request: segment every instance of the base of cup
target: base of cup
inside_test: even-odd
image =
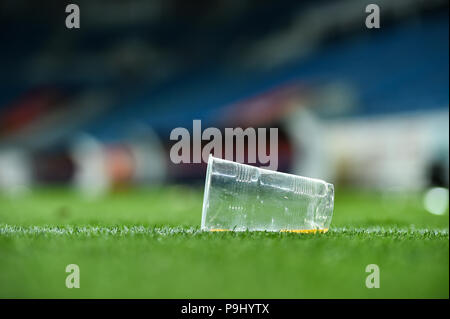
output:
[[[315,233],[324,233],[328,232],[328,228],[326,229],[308,229],[290,230],[280,230],[280,232],[284,232],[299,233],[304,233],[308,234]]]
[[[318,233],[324,233],[328,232],[328,228],[326,229],[303,229],[285,230],[280,230],[280,232],[301,233],[307,234]],[[229,229],[211,229],[209,231],[213,232],[217,232],[232,231]]]

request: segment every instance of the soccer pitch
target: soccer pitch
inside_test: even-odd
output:
[[[334,214],[330,230],[327,234],[201,232],[199,229],[203,191],[201,187],[195,188],[173,186],[120,192],[97,200],[85,201],[70,190],[58,189],[42,189],[20,198],[0,197],[0,298],[449,298],[449,225],[448,212],[442,216],[431,215],[423,209],[421,193],[386,195],[372,192],[337,189]],[[77,264],[80,268],[80,289],[68,289],[65,285],[67,274],[64,270],[68,264]],[[377,264],[380,269],[380,289],[367,289],[365,283],[368,274],[364,269],[370,264]]]

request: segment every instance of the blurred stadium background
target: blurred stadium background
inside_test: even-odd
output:
[[[364,26],[366,1],[255,1],[142,1],[76,1],[81,10],[81,28],[69,30],[64,27],[66,2],[56,1],[37,2],[5,0],[0,3],[0,82],[0,192],[7,196],[21,196],[39,186],[71,186],[90,197],[139,185],[163,185],[177,183],[203,183],[205,164],[172,164],[169,157],[171,129],[182,126],[191,130],[193,119],[202,119],[202,127],[279,127],[279,170],[325,179],[338,185],[390,192],[423,190],[432,187],[449,188],[449,89],[448,0],[376,1],[381,9],[381,29],[368,29]],[[446,194],[443,203],[431,204],[431,212],[442,213],[449,201]]]
[[[0,0],[0,298],[363,298],[448,298],[449,252],[448,214],[449,156],[449,25],[448,0],[373,0],[381,8],[381,29],[365,28],[367,1],[232,0],[200,1],[163,0],[159,1],[131,0],[75,1],[81,12],[81,29],[66,29],[66,1]],[[335,183],[336,194],[334,215],[329,233],[311,236],[288,233],[212,233],[199,231],[206,164],[173,164],[170,160],[171,130],[182,126],[192,133],[193,119],[201,120],[202,127],[279,128],[278,170],[318,178]],[[66,289],[66,265],[75,263],[81,267],[81,289]],[[366,289],[366,265],[377,264],[381,270],[381,289]]]

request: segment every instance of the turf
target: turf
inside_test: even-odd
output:
[[[100,199],[87,201],[69,190],[59,189],[42,189],[20,198],[0,197],[0,298],[7,298],[227,298],[449,298],[449,253],[448,212],[442,216],[431,215],[422,209],[422,196],[418,193],[386,195],[380,193],[351,190],[337,190],[334,216],[330,231],[325,234],[259,233],[206,233],[199,230],[202,200],[202,188],[164,187],[119,192]],[[65,288],[65,266],[72,263],[80,265],[80,289]],[[380,268],[380,289],[368,289],[365,285],[366,276],[365,267],[369,264],[377,264]]]

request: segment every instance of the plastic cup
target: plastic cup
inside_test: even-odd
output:
[[[334,202],[334,186],[322,180],[298,176],[259,168],[213,157],[210,154],[207,169],[202,215],[201,229],[208,231],[268,231],[277,232],[281,231],[305,233],[326,232],[331,222]]]

